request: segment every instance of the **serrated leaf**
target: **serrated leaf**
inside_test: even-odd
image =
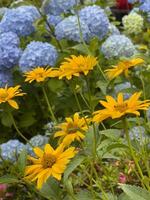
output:
[[[0,178],[0,184],[4,184],[3,183],[7,184],[16,183],[20,181],[15,177],[10,175],[6,175],[1,177]]]
[[[65,171],[63,181],[65,182],[68,178],[71,173],[82,163],[85,158],[85,156],[79,155],[78,155],[74,157],[69,164],[66,170]]]
[[[123,185],[120,186],[123,191],[132,199],[130,200],[150,200],[150,192],[147,191],[147,190],[137,186],[135,186],[123,184]]]
[[[40,191],[41,195],[46,198],[49,199],[57,200],[61,200],[61,189],[58,182],[53,178],[51,176],[46,183],[45,183]]]

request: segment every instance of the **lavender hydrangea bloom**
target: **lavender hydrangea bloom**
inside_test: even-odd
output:
[[[32,137],[29,142],[35,147],[42,147],[40,148],[44,147],[45,144],[47,144],[49,139],[48,138],[48,137],[41,135],[37,135],[33,137]],[[26,144],[26,149],[29,154],[33,156],[34,155],[33,148],[28,144]]]
[[[101,48],[100,49],[106,58],[114,58],[125,57],[129,57],[135,54],[136,52],[135,46],[133,44],[131,40],[127,37],[123,35],[112,35],[108,37],[107,40],[103,43]]]
[[[138,8],[142,11],[148,13],[150,12],[150,1],[149,0],[145,0],[141,6]]]
[[[7,71],[0,71],[0,86],[1,88],[7,86],[5,85],[12,86],[13,85],[13,81],[12,74],[9,70]]]
[[[58,40],[65,39],[71,40],[79,42],[80,40],[80,32],[78,22],[78,20],[76,16],[70,16],[66,18],[59,23],[57,25],[55,28],[55,34]],[[84,21],[80,20],[81,29],[84,41],[88,41],[90,36],[90,32],[88,27],[85,23]]]
[[[62,17],[58,15],[47,15],[47,20],[49,24],[55,27],[56,25],[62,21]]]
[[[123,92],[124,93],[124,99],[127,99],[131,97],[131,93],[129,92],[124,92],[126,89],[130,89],[132,87],[130,82],[125,82],[123,83],[122,83],[115,85],[114,89],[116,94],[120,93],[118,92]],[[134,86],[133,86],[134,88],[136,87]]]
[[[15,33],[19,36],[26,36],[31,34],[35,30],[33,24],[33,23],[36,19],[40,17],[40,16],[36,8],[37,7],[31,6],[19,6],[21,7],[10,9],[8,9],[5,13],[0,23],[0,28],[1,32],[7,32],[11,31]]]
[[[7,32],[5,33],[0,34],[0,47],[7,45],[10,46],[19,46],[20,42],[19,37],[17,36],[18,35],[12,32]]]
[[[92,6],[88,6],[80,10],[79,13],[80,19],[84,21],[87,24],[92,36],[96,36],[100,39],[103,39],[107,34],[109,30],[109,21],[103,9],[101,9],[101,7],[94,5]]]
[[[17,140],[9,140],[9,141],[0,145],[1,153],[2,158],[5,160],[7,160],[12,162],[16,161],[16,159],[23,149],[25,149],[25,145]]]
[[[31,69],[36,67],[39,66],[51,66],[55,65],[58,54],[55,47],[52,45],[48,43],[40,42],[36,42],[34,41],[29,44],[28,44],[21,57],[19,63],[20,68],[22,72],[30,71]]]
[[[44,12],[47,14],[60,15],[58,14],[65,13],[73,8],[73,6],[77,5],[76,4],[76,0],[50,0],[44,7]]]
[[[18,48],[20,42],[18,37],[15,33],[9,32],[5,33],[0,34],[0,70],[6,70],[11,68],[18,64],[18,62],[22,52],[21,49]]]

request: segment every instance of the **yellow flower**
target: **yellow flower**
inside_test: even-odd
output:
[[[76,153],[75,148],[73,147],[67,148],[69,149],[64,150],[64,145],[62,144],[59,146],[54,150],[50,144],[46,144],[44,148],[44,151],[42,150],[38,147],[36,147],[33,149],[35,154],[36,154],[37,158],[36,158],[29,156],[28,158],[32,163],[32,165],[26,166],[25,173],[25,180],[31,181],[32,182],[37,181],[37,188],[40,189],[41,189],[43,185],[47,180],[50,176],[52,176],[58,180],[61,180],[62,173],[64,172],[67,166],[67,165],[70,161],[70,159],[74,157]]]
[[[42,82],[46,80],[47,78],[51,77],[55,77],[55,72],[54,74],[53,68],[48,68],[50,69],[45,68],[45,69],[41,67],[38,67],[28,72],[26,72],[24,76],[26,77],[25,82],[29,82],[30,83],[34,81],[38,82]]]
[[[66,77],[69,81],[72,77],[73,76],[79,76],[81,74],[87,75],[89,71],[93,69],[94,67],[95,66],[96,66],[98,62],[97,63],[97,58],[96,58],[92,56],[81,56],[83,55],[78,56],[72,55],[71,58],[65,58],[66,61],[61,64],[58,75],[60,80],[61,79],[64,77]]]
[[[128,69],[144,62],[144,60],[140,58],[136,58],[131,60],[126,60],[118,63],[118,65],[113,67],[114,68],[105,70],[106,73],[109,79],[113,79],[123,73],[124,73],[127,78],[129,72]]]
[[[0,104],[3,103],[8,102],[9,105],[16,109],[20,108],[19,107],[16,101],[12,99],[17,96],[22,96],[26,93],[22,93],[20,87],[20,85],[19,85],[15,87],[10,87],[8,88],[6,84],[5,88],[0,88]]]
[[[89,120],[82,117],[80,117],[78,113],[75,113],[73,117],[74,118],[66,118],[66,122],[62,123],[61,124],[57,126],[60,130],[61,131],[57,131],[54,136],[55,138],[57,137],[61,137],[62,143],[67,146],[68,145],[70,145],[74,140],[81,141],[83,138],[84,140],[85,135],[84,135],[87,130],[88,130],[88,125],[86,124],[90,121]]]
[[[123,115],[130,114],[134,114],[138,116],[140,116],[140,114],[138,110],[147,110],[150,105],[150,100],[148,100],[140,101],[139,98],[141,96],[141,92],[136,92],[138,93],[134,93],[128,100],[124,100],[123,98],[123,94],[121,93],[118,94],[117,100],[110,96],[106,96],[106,100],[108,101],[100,101],[100,105],[101,103],[105,108],[101,110],[96,111],[92,114],[94,114],[93,121],[98,123],[110,117],[113,119],[122,117]]]

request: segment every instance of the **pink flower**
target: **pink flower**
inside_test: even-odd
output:
[[[127,178],[125,174],[120,172],[119,174],[119,178],[118,182],[123,184],[127,182]]]

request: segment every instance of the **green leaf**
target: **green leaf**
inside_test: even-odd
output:
[[[100,80],[100,82],[99,80],[96,84],[96,88],[102,89],[101,90],[104,95],[106,95],[107,87],[108,84],[107,83]]]
[[[147,190],[140,187],[129,185],[124,184],[120,186],[123,191],[129,196],[131,200],[150,200],[150,192],[147,191]]]
[[[10,116],[7,112],[4,112],[2,115],[1,121],[3,125],[7,127],[11,127],[13,123],[12,124],[12,120]]]
[[[57,200],[61,200],[61,189],[58,182],[53,178],[51,176],[46,183],[45,183],[40,191],[41,195],[46,198],[49,199]]]
[[[7,184],[16,183],[20,181],[15,177],[10,175],[6,175],[1,177],[0,178],[0,184],[6,183]]]
[[[25,166],[26,168],[27,157],[27,153],[25,149],[20,153],[18,160],[17,165],[18,163],[19,172],[20,170],[21,174],[24,174]]]
[[[48,86],[52,92],[57,93],[55,92],[61,91],[64,85],[64,82],[61,80],[54,79],[50,79],[47,84],[48,84]]]
[[[120,136],[121,132],[120,130],[116,129],[108,129],[106,130],[100,131],[99,133],[106,136],[107,137],[111,139],[116,141]]]
[[[22,117],[21,115],[19,125],[21,127],[28,127],[32,125],[36,122],[36,120],[33,116],[33,114],[28,112],[29,113],[25,113]]]
[[[89,191],[83,190],[81,191],[75,196],[77,200],[88,200],[93,199],[92,195]],[[96,200],[96,199],[95,198],[95,200]]]
[[[115,143],[110,145],[107,147],[107,152],[112,150],[115,149],[123,148],[128,149],[128,146],[124,144],[119,143]]]
[[[85,156],[79,155],[78,155],[74,157],[69,164],[66,170],[65,171],[63,181],[65,182],[68,178],[71,173],[82,163],[85,158]]]
[[[131,200],[131,198],[127,195],[124,193],[122,193],[118,198],[118,200]]]
[[[79,44],[77,45],[76,45],[72,47],[71,48],[78,51],[79,52],[85,54],[87,54],[87,50],[85,46],[83,44]]]

